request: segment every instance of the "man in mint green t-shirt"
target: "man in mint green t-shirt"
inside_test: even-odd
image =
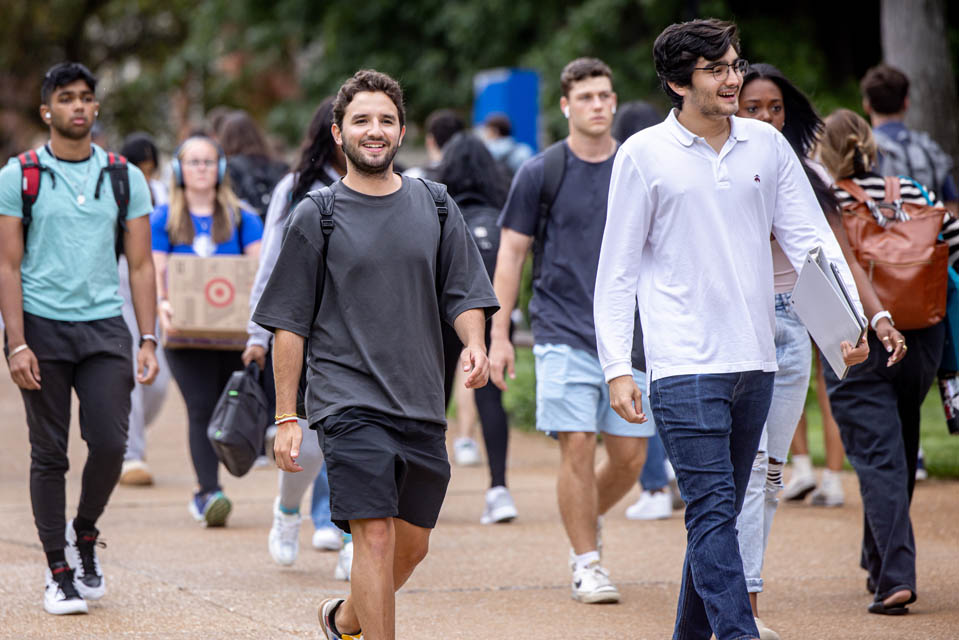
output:
[[[119,206],[107,168],[107,152],[91,143],[91,130],[100,109],[95,96],[96,78],[79,63],[61,63],[47,71],[41,89],[40,116],[50,129],[49,142],[35,152],[39,165],[39,190],[26,225],[24,218],[24,179],[33,172],[14,157],[0,172],[0,312],[6,322],[4,348],[12,378],[22,391],[31,445],[30,493],[35,520],[49,567],[46,573],[44,609],[51,614],[87,612],[86,600],[102,598],[106,586],[95,551],[99,533],[95,526],[120,475],[126,442],[131,391],[133,387],[131,337],[121,315],[116,250],[118,228],[123,228],[122,245],[127,258],[140,341],[136,362],[137,380],[151,384],[157,373],[155,326],[155,276],[152,262],[149,217],[152,203],[144,176],[133,164],[126,167],[130,193],[124,225],[118,225]],[[65,478],[72,388],[79,398],[81,435],[89,447],[77,516],[68,523],[65,517]]]

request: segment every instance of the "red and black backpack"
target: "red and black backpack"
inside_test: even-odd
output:
[[[119,154],[108,152],[108,164],[101,169],[96,185],[94,198],[99,199],[104,176],[109,176],[117,208],[117,218],[115,248],[117,257],[123,253],[123,235],[126,228],[126,220],[130,198],[130,192],[127,159]],[[26,252],[28,230],[32,220],[32,209],[39,195],[42,173],[47,172],[51,179],[53,188],[57,188],[55,174],[40,163],[38,150],[31,150],[17,155],[22,174],[22,221],[24,237],[24,252]]]

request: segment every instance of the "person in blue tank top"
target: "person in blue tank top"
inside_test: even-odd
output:
[[[241,208],[225,177],[225,162],[222,152],[211,138],[195,136],[186,140],[176,151],[169,204],[158,206],[151,215],[153,259],[156,267],[160,322],[164,332],[169,332],[175,310],[169,301],[166,275],[169,254],[181,254],[202,257],[236,255],[259,256],[263,227],[258,216]],[[164,349],[171,371],[184,397],[188,414],[190,452],[199,487],[188,504],[192,517],[208,526],[224,526],[233,506],[222,491],[218,481],[219,461],[205,432],[220,394],[232,373],[243,368],[240,352],[190,348]]]

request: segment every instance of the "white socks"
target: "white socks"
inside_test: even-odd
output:
[[[595,562],[599,562],[600,558],[599,552],[597,550],[593,550],[580,555],[573,554],[574,571],[578,571],[586,567]]]

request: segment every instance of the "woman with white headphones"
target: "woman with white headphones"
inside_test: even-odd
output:
[[[225,177],[226,159],[214,140],[204,136],[192,136],[176,150],[172,163],[173,174],[169,204],[158,206],[151,216],[153,256],[157,273],[160,325],[168,333],[175,310],[168,299],[166,275],[169,253],[204,257],[219,255],[243,255],[259,257],[263,227],[258,215],[242,210]],[[183,395],[188,411],[190,452],[199,487],[189,502],[189,511],[195,519],[209,526],[224,526],[232,506],[218,483],[219,461],[205,433],[217,400],[232,372],[244,368],[239,351],[184,348],[164,350],[171,372]]]

